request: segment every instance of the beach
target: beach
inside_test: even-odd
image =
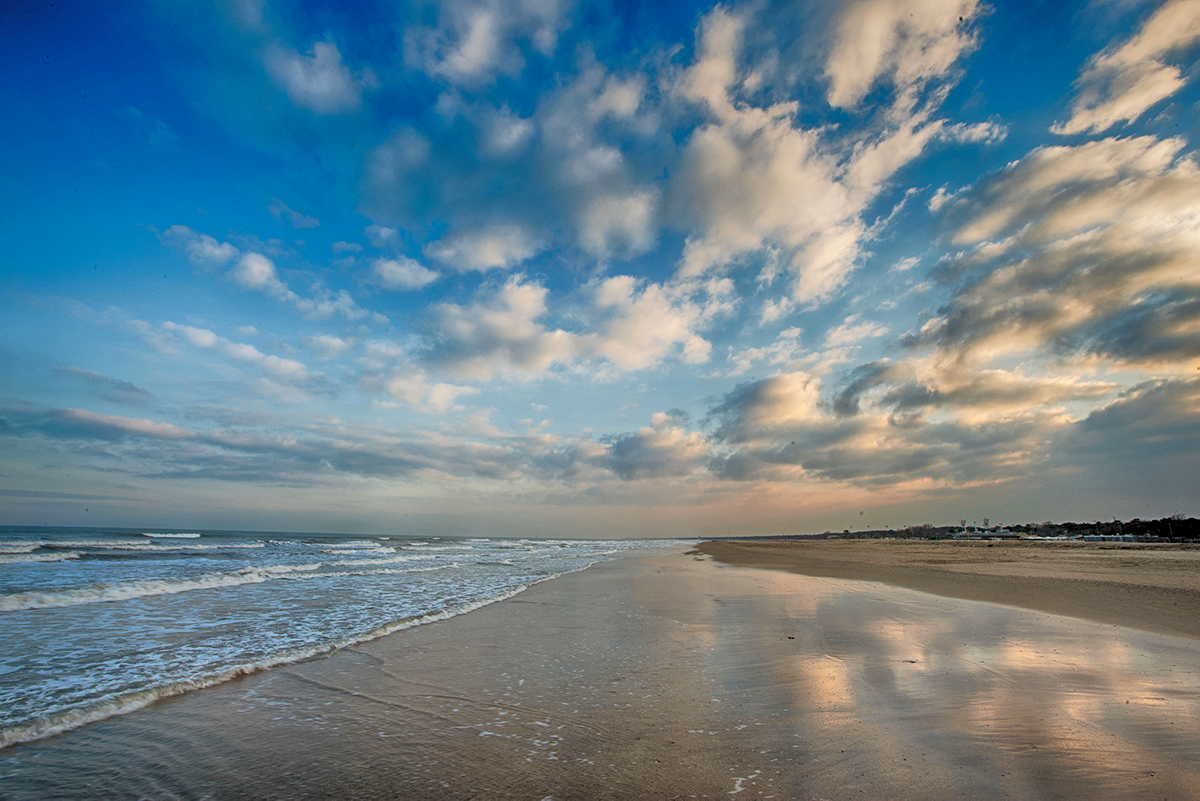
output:
[[[727,564],[782,570],[816,576],[880,582],[943,596],[1005,604],[1147,630],[1200,638],[1200,546],[1184,544],[1143,544],[1066,541],[1001,541],[839,540],[792,541],[770,540],[727,540],[702,543],[700,550]]]
[[[711,798],[1200,797],[1200,641],[1143,616],[1119,626],[1108,612],[1090,618],[922,591],[866,575],[883,547],[920,547],[918,543],[854,543],[825,557],[825,572],[859,570],[855,576],[805,575],[787,561],[810,544],[709,543],[627,556],[543,583],[491,606],[174,698],[55,737],[0,750],[0,796],[16,799],[55,797],[236,798]],[[1004,548],[983,546],[970,576],[997,584],[1030,576],[1005,576]],[[1163,579],[1155,587],[1192,597],[1186,579]]]

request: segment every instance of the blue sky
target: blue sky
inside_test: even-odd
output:
[[[173,2],[7,3],[0,12],[0,102],[7,111],[0,144],[0,522],[509,536],[649,536],[794,533],[983,519],[1004,522],[1197,514],[1200,441],[1200,0],[988,3],[971,0],[820,0],[703,4],[488,0],[349,3]]]

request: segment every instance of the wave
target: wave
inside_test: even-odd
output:
[[[16,593],[0,597],[0,611],[17,611],[78,605],[123,600],[140,597],[173,594],[195,590],[263,583],[281,575],[296,572],[318,570],[322,563],[303,565],[278,565],[259,567],[249,567],[225,573],[211,573],[184,579],[151,579],[108,585],[100,585],[53,591]]]
[[[110,697],[86,706],[0,730],[0,749],[20,743],[43,739],[111,717],[131,713],[164,699],[286,664],[295,663],[330,653],[402,630],[455,617],[512,597],[541,582],[556,578],[557,574],[517,586],[496,596],[444,610],[439,610],[390,622],[361,634],[305,648],[287,651],[253,662],[219,668],[209,675]]]
[[[198,533],[165,533],[143,532],[141,536],[152,538],[166,538],[170,539],[175,538],[187,539],[200,538],[202,534]]]
[[[34,563],[39,562],[53,562],[78,559],[82,554],[78,552],[67,551],[47,554],[24,553],[10,554],[0,554],[0,564]]]
[[[42,542],[42,548],[75,548],[91,550],[146,551],[158,552],[245,549],[261,549],[267,545],[262,542],[211,544],[196,544],[188,543],[168,544],[148,543],[134,540],[128,541],[68,541]]]
[[[412,555],[403,555],[381,558],[359,559],[345,560],[329,562],[328,564],[338,566],[352,566],[385,564],[401,563],[410,561],[427,560],[436,559],[440,557],[433,555],[424,555],[414,554]]]

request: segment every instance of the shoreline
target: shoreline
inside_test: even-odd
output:
[[[1200,640],[1200,546],[1169,544],[946,541],[857,540],[706,540],[696,549],[728,565],[791,572],[810,576],[876,582],[951,598],[994,603]]]
[[[626,556],[535,585],[519,595],[444,621],[407,629],[318,658],[247,676],[45,740],[4,749],[0,793],[5,799],[127,797],[500,799],[507,798],[604,799],[875,797],[902,798],[1198,797],[1200,788],[1200,676],[1176,666],[1200,664],[1200,642],[862,582],[729,566],[683,548]]]

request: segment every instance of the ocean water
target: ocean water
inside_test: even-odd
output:
[[[630,551],[672,544],[662,541],[612,541],[403,538],[209,531],[24,528],[0,527],[0,747],[49,736],[175,695],[269,667],[309,658],[405,628],[458,615],[513,595],[534,584]]]

